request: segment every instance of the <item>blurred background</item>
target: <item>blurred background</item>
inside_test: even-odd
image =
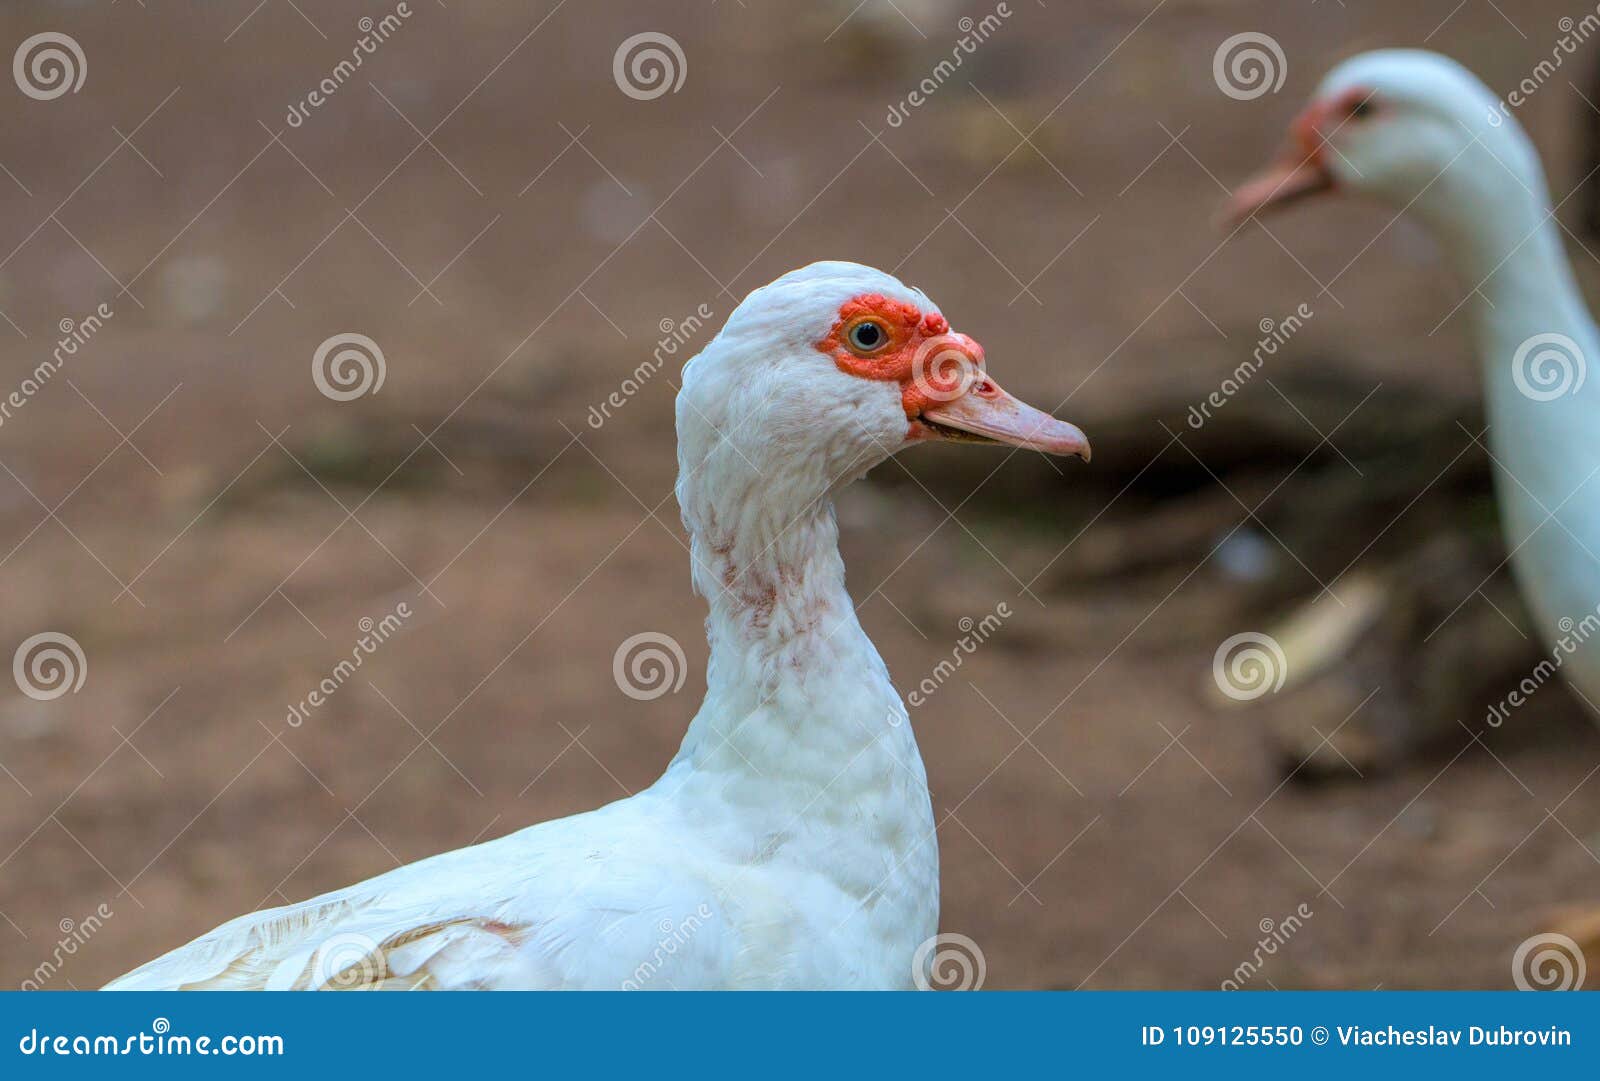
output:
[[[1092,468],[959,447],[931,447],[884,466],[840,501],[844,554],[862,619],[904,692],[961,656],[913,713],[940,825],[944,929],[975,940],[996,988],[1439,988],[1511,986],[1517,945],[1600,905],[1600,737],[1566,688],[1551,685],[1499,727],[1485,718],[1536,658],[1500,563],[1464,292],[1421,229],[1374,207],[1330,199],[1233,232],[1214,221],[1226,191],[1267,159],[1325,69],[1364,47],[1424,44],[1459,58],[1503,94],[1554,48],[1566,3],[1087,0],[459,4],[455,3],[9,4],[0,15],[6,54],[47,33],[83,83],[43,90],[21,59],[0,93],[0,352],[9,407],[0,414],[0,644],[19,666],[0,703],[0,985],[90,988],[245,911],[312,896],[420,858],[633,793],[659,775],[700,699],[706,650],[672,494],[676,371],[747,291],[822,257],[870,262],[926,289],[1014,393],[1085,427],[1096,446]],[[1583,45],[1517,115],[1542,151],[1579,276],[1600,293],[1589,225],[1597,44]],[[683,684],[627,694],[612,674],[619,646],[646,631],[681,643]],[[1225,41],[1246,31],[1271,37],[1279,86],[1225,93],[1212,68]],[[1242,633],[1283,642],[1286,680],[1225,692],[1213,668]],[[1267,364],[1197,425],[1190,414],[1274,334]],[[24,643],[41,633],[73,672],[32,671]],[[1010,614],[969,653],[959,640],[1002,603]]]

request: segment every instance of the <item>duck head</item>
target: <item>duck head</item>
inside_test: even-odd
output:
[[[1371,196],[1397,210],[1407,210],[1450,234],[1483,233],[1485,220],[1522,228],[1525,207],[1544,204],[1544,180],[1536,152],[1505,105],[1467,69],[1445,56],[1422,50],[1380,50],[1357,55],[1331,70],[1293,123],[1279,157],[1234,192],[1223,213],[1232,224],[1319,194],[1342,192]]]
[[[746,296],[713,341],[686,365],[676,406],[682,475],[733,472],[768,486],[793,486],[802,500],[818,497],[910,446],[939,441],[1004,445],[1089,459],[1089,442],[1082,431],[1007,394],[988,372],[984,350],[973,338],[953,330],[942,311],[923,293],[878,270],[848,262],[818,262],[789,273]]]
[[[988,372],[983,348],[972,338],[955,330],[928,296],[883,272],[849,262],[818,262],[789,273],[745,297],[713,340],[685,366],[676,405],[679,464],[677,496],[692,543],[694,576],[699,592],[762,613],[797,580],[819,581],[818,565],[837,563],[831,495],[902,449],[938,441],[1009,446],[1089,459],[1090,446],[1082,430],[1015,399]]]

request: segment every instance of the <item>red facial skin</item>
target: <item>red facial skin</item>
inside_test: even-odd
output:
[[[943,403],[928,392],[930,380],[938,387],[936,367],[925,360],[926,369],[918,379],[916,356],[924,348],[930,356],[943,350],[955,350],[966,355],[981,372],[985,353],[978,343],[966,335],[950,332],[946,319],[936,312],[923,313],[913,305],[877,294],[863,294],[841,305],[838,319],[815,348],[832,358],[842,371],[862,378],[899,383],[908,424],[907,440],[933,438],[934,432],[918,420],[923,411]],[[862,320],[873,320],[887,335],[881,346],[864,355],[849,347],[847,336],[850,329]],[[979,378],[971,392],[989,396],[997,392],[988,379]]]
[[[1327,136],[1352,117],[1358,107],[1368,102],[1374,92],[1364,87],[1352,87],[1331,100],[1311,102],[1294,121],[1290,129],[1291,138],[1305,156],[1306,161],[1316,165],[1326,173],[1325,146]]]

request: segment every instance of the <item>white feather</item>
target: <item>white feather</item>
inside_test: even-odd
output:
[[[937,931],[938,850],[925,775],[905,711],[845,592],[830,493],[899,447],[906,426],[897,385],[848,377],[815,348],[844,300],[871,291],[932,308],[926,298],[885,274],[852,264],[826,262],[797,271],[747,297],[715,340],[687,366],[679,399],[680,501],[692,540],[694,584],[710,603],[708,692],[678,754],[657,783],[632,798],[419,862],[306,902],[244,915],[116,980],[113,989],[900,988],[911,986],[915,948]]]

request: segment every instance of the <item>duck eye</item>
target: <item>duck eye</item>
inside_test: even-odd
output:
[[[1356,120],[1365,119],[1375,112],[1377,108],[1376,104],[1370,97],[1356,102],[1351,107],[1349,111],[1350,118]]]
[[[863,353],[870,353],[880,348],[887,340],[887,333],[879,323],[871,320],[863,320],[849,328],[846,335],[847,341],[852,350]]]

